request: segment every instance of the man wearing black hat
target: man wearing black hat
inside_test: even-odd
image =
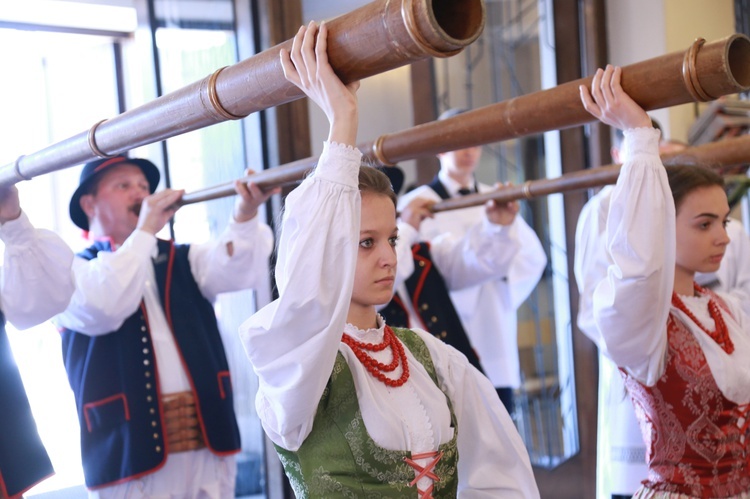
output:
[[[52,232],[34,228],[20,208],[18,193],[15,187],[0,188],[0,238],[5,243],[4,264],[0,271],[0,410],[0,498],[19,497],[31,487],[54,473],[51,462],[39,437],[19,371],[13,356],[5,329],[6,318],[18,328],[28,328],[47,320],[66,307],[73,292],[73,280],[71,269],[73,254],[64,242]]]
[[[68,309],[55,319],[62,330],[64,361],[79,413],[84,472],[87,486],[99,497],[155,496],[177,494],[233,497],[236,468],[233,455],[241,449],[234,410],[231,378],[211,301],[220,293],[251,288],[264,283],[273,242],[270,228],[257,220],[257,209],[273,192],[263,194],[255,184],[235,183],[238,196],[232,221],[219,239],[202,245],[179,245],[154,237],[175,213],[183,191],[168,189],[155,193],[160,171],[148,160],[113,157],[86,164],[70,204],[70,216],[76,225],[87,231],[93,245],[78,255],[73,264],[77,287]]]

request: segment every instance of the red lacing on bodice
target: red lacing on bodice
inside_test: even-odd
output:
[[[747,448],[747,439],[750,438],[750,403],[735,407],[734,414],[737,418],[738,422],[742,422],[740,428],[740,438],[745,439],[744,442]],[[746,457],[747,457],[748,470],[750,470],[750,452],[748,452]]]
[[[410,487],[415,485],[421,478],[426,477],[436,482],[440,481],[440,478],[434,473],[432,471],[443,456],[443,451],[435,451],[431,452],[418,454],[413,454],[411,459],[407,457],[403,458],[405,462],[417,471],[417,476],[409,484]],[[433,482],[425,491],[417,487],[417,491],[419,495],[419,499],[434,499],[432,493],[434,486]],[[435,458],[423,467],[415,461],[428,458]]]

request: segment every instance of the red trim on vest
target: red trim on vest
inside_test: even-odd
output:
[[[174,263],[175,249],[174,242],[170,240],[170,250],[169,254],[165,285],[165,295],[164,300],[165,316],[171,332],[174,336],[173,330],[174,332],[171,309],[171,289],[173,265]]]
[[[122,484],[155,473],[164,467],[167,461],[168,453],[167,441],[162,434],[162,444],[164,448],[163,456],[161,462],[155,467],[138,474],[133,475],[108,483],[92,487],[88,487],[88,490],[98,490]],[[141,301],[140,308],[144,318],[149,336],[151,337],[149,320],[144,301]],[[166,428],[163,406],[161,398],[157,396],[158,400],[159,414],[162,428]],[[157,386],[157,393],[162,393],[159,386],[158,369],[155,361],[153,371],[154,381]],[[151,343],[153,346],[153,338],[151,338]]]
[[[418,254],[419,249],[421,248],[421,244],[425,244],[429,250],[429,243],[419,243],[412,246],[412,252],[414,260],[425,263],[423,272],[420,275],[419,279],[412,297],[412,304],[416,314],[422,324],[424,330],[429,331],[430,330],[424,321],[419,311],[418,301],[428,274],[433,264],[429,259],[425,258]]]
[[[226,393],[222,382],[222,378],[226,377],[228,380],[231,388],[232,384],[231,375],[229,371],[221,371],[217,373],[217,380],[221,397],[222,399],[226,399]]]
[[[120,399],[123,401],[123,407],[126,420],[130,421],[130,414],[127,401],[127,397],[122,393],[119,393],[96,401],[87,403],[83,405],[84,416],[86,423],[88,431],[90,432],[92,431],[91,424],[89,417],[88,409],[93,408],[106,404],[115,400]]]
[[[411,328],[411,324],[410,315],[403,302],[400,296],[397,291],[397,293],[392,298],[396,305],[402,309],[405,315],[406,319],[406,327],[410,329]]]
[[[24,493],[26,492],[43,481],[51,477],[55,474],[54,472],[50,474],[43,477],[29,485],[14,495],[10,496],[7,490],[7,487],[4,480],[1,471],[0,473],[0,490],[2,493],[2,497],[6,497],[9,499],[21,499]]]
[[[180,360],[189,383],[196,402],[196,413],[206,447],[214,454],[218,456],[224,456],[233,455],[239,453],[241,449],[230,451],[219,451],[212,447],[205,425],[201,409],[200,400],[187,364],[174,334],[174,329],[172,319],[170,294],[171,294],[172,271],[175,258],[175,248],[174,241],[170,241],[170,249],[165,283],[164,302],[165,316],[177,350]],[[222,396],[225,396],[222,388]]]

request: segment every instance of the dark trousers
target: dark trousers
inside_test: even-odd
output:
[[[515,408],[515,405],[513,389],[508,387],[497,387],[496,390],[499,397],[509,414],[513,417]]]
[[[632,496],[628,495],[614,494],[611,497],[611,499],[632,499]]]

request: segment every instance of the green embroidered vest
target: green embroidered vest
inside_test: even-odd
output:
[[[408,485],[415,479],[415,470],[403,461],[405,457],[411,458],[410,451],[392,451],[379,447],[367,433],[358,403],[353,377],[344,357],[338,353],[332,373],[317,410],[311,432],[298,451],[292,452],[275,446],[297,499],[368,498],[417,498],[417,487]],[[432,471],[441,479],[434,483],[433,495],[435,499],[456,497],[458,481],[457,470],[458,455],[456,438],[458,430],[450,399],[446,396],[454,432],[452,440],[438,447],[444,454]],[[396,335],[423,366],[437,385],[437,376],[428,350],[422,339],[409,329],[393,328]]]

